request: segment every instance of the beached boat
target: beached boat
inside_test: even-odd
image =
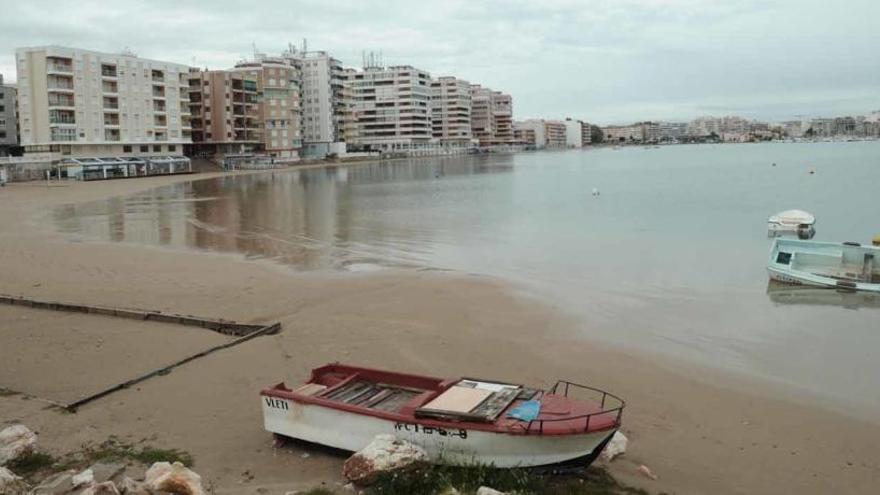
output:
[[[796,235],[802,239],[811,239],[815,234],[815,217],[810,213],[800,210],[787,210],[769,217],[768,222],[768,237],[775,237],[787,235]]]
[[[485,464],[500,467],[522,467],[577,463],[585,466],[594,460],[620,426],[624,402],[610,393],[562,380],[546,391],[509,383],[463,378],[444,379],[337,364],[331,364],[313,370],[309,381],[293,390],[281,383],[261,391],[265,429],[275,434],[349,451],[361,450],[378,434],[389,434],[423,447],[434,462],[457,465]],[[574,397],[589,394],[590,400]]]
[[[880,292],[880,264],[877,260],[880,256],[880,246],[864,246],[857,243],[843,243],[821,242],[779,238],[774,240],[767,267],[770,278],[784,283],[851,290]]]

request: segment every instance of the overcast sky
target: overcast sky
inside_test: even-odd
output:
[[[386,64],[409,64],[429,71],[433,76],[453,75],[513,94],[515,119],[575,117],[602,124],[647,120],[684,120],[701,115],[737,114],[750,118],[782,120],[802,116],[861,114],[880,109],[880,0],[448,0],[444,1],[290,0],[253,2],[180,0],[111,1],[87,0],[50,2],[34,0],[0,0],[0,71],[8,81],[15,80],[14,48],[54,43],[116,53],[127,47],[140,56],[212,68],[227,68],[254,51],[276,54],[290,42],[300,45],[307,37],[309,49],[327,50],[346,65],[360,67],[362,50],[382,51]]]

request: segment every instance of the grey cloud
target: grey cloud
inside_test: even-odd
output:
[[[641,119],[686,118],[705,113],[738,112],[759,118],[785,118],[797,114],[857,113],[880,108],[880,66],[875,62],[880,40],[876,27],[880,3],[872,0],[849,0],[845,6],[822,0],[559,0],[540,2],[529,0],[456,0],[414,3],[407,0],[371,1],[267,0],[259,3],[225,0],[183,3],[178,0],[115,1],[85,0],[78,2],[0,0],[0,73],[14,79],[14,47],[52,43],[109,51],[129,47],[141,56],[216,68],[227,67],[252,52],[252,43],[269,54],[307,38],[311,49],[325,49],[351,67],[359,64],[362,50],[382,51],[388,64],[411,64],[437,75],[454,75],[513,93],[516,117],[578,117],[597,122],[623,122]]]

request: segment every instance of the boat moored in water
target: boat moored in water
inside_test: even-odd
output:
[[[446,379],[337,364],[330,364],[313,370],[308,381],[293,390],[282,383],[261,390],[265,429],[275,434],[349,451],[357,451],[368,445],[379,434],[389,434],[424,448],[432,462],[456,465],[493,465],[497,467],[524,467],[576,463],[583,466],[592,462],[620,427],[624,401],[607,392],[566,381],[559,381],[546,391],[508,383],[465,378]],[[591,398],[574,398],[581,393]]]
[[[767,266],[769,278],[784,283],[849,290],[880,292],[880,246],[866,246],[850,242],[838,243],[776,238],[773,244]]]
[[[815,224],[816,220],[814,216],[806,211],[798,210],[787,210],[776,214],[768,218],[768,237],[775,237],[787,235],[796,235],[801,239],[811,239],[815,234]]]

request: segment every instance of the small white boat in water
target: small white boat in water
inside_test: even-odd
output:
[[[575,463],[585,467],[596,458],[620,426],[624,402],[610,393],[561,380],[546,391],[508,383],[462,378],[445,379],[337,364],[331,364],[313,370],[310,379],[293,390],[283,383],[261,390],[265,429],[275,434],[350,451],[359,451],[380,434],[389,434],[423,447],[433,462],[457,465],[483,464],[498,467],[524,467]],[[577,393],[588,393],[592,398],[575,399]]]
[[[815,217],[811,214],[805,211],[799,210],[787,210],[769,217],[768,222],[768,237],[775,237],[787,235],[796,235],[802,239],[811,239],[815,234]]]
[[[843,243],[822,242],[779,238],[774,240],[767,268],[771,279],[786,283],[811,286],[875,292],[880,292],[880,247],[847,242]]]

